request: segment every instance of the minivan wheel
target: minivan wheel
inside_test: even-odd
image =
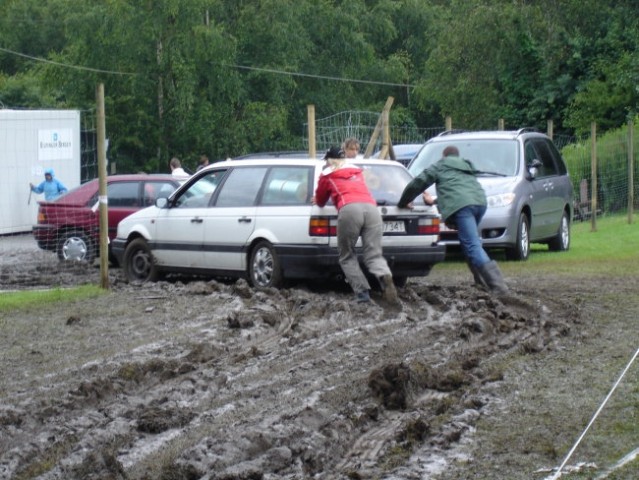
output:
[[[515,246],[506,249],[506,258],[509,260],[523,261],[527,260],[530,252],[529,221],[527,215],[522,212],[519,217]]]
[[[272,244],[267,241],[260,241],[251,251],[249,262],[249,280],[252,286],[259,288],[264,288],[271,287],[278,288],[282,286],[283,280],[279,260]]]
[[[554,251],[568,251],[570,244],[570,221],[569,223],[568,213],[564,211],[560,222],[558,231],[557,235],[548,242],[549,250]]]
[[[94,261],[96,254],[93,243],[87,234],[80,230],[73,230],[64,233],[60,238],[58,243],[57,252],[58,258],[63,261],[75,261],[91,263]]]
[[[158,270],[150,248],[144,239],[139,238],[130,242],[125,251],[122,267],[126,277],[131,282],[141,283],[148,282],[153,282],[157,280],[159,276]]]

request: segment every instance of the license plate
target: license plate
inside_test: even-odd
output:
[[[405,226],[404,221],[385,221],[384,224],[384,233],[405,233]]]

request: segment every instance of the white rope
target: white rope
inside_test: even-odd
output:
[[[586,428],[576,442],[565,458],[563,462],[555,473],[550,477],[548,477],[544,480],[556,480],[561,476],[561,472],[564,467],[597,417],[603,409],[609,399],[636,358],[639,354],[639,348],[637,350],[627,365],[596,412],[593,416]]]
[[[603,480],[607,478],[610,474],[629,463],[635,460],[639,454],[639,448],[637,448],[627,454],[620,460],[614,465],[598,476],[597,476],[595,480]]]

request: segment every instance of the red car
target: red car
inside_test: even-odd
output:
[[[68,260],[92,262],[99,253],[99,180],[94,179],[75,188],[51,202],[39,201],[39,207],[37,224],[33,226],[33,233],[40,249],[56,251],[60,260]],[[108,231],[109,241],[115,238],[118,223],[130,214],[148,206],[155,204],[155,200],[160,197],[168,197],[183,181],[166,174],[131,174],[107,176],[108,220]]]

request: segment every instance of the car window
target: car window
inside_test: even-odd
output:
[[[535,158],[539,160],[542,164],[538,169],[537,178],[540,178],[557,175],[557,167],[552,153],[548,147],[548,143],[543,139],[530,139],[526,145],[526,151],[528,152],[531,148],[534,149]],[[529,156],[527,152],[527,160]]]
[[[222,185],[215,202],[215,207],[238,207],[255,205],[257,197],[268,169],[267,167],[248,167],[246,168],[235,168],[227,175]]]
[[[154,205],[157,198],[168,198],[173,191],[175,191],[176,187],[172,182],[164,181],[148,181],[144,183],[143,191],[144,195],[143,202],[144,206]]]
[[[426,145],[412,162],[409,168],[410,172],[416,176],[442,158],[443,150],[449,146],[456,146],[462,158],[470,160],[477,170],[485,172],[508,176],[513,176],[517,174],[519,167],[518,145],[516,140],[485,140],[471,140],[444,142],[434,142]]]
[[[139,182],[125,182],[109,183],[107,186],[107,191],[108,203],[110,207],[140,207],[139,192]]]
[[[204,208],[210,206],[213,195],[226,174],[227,170],[214,170],[199,178],[177,197],[173,201],[174,206],[178,208]]]
[[[538,139],[535,143],[545,169],[548,168],[549,174],[551,175],[566,174],[567,170],[561,156],[552,142],[546,139]],[[550,168],[546,167],[547,164]]]
[[[309,199],[309,192],[312,188],[312,182],[314,169],[311,167],[298,167],[278,166],[270,169],[267,175],[261,202],[262,205],[299,205],[308,203]]]
[[[379,205],[396,205],[405,187],[413,178],[407,170],[397,165],[392,164],[384,165],[378,164],[374,165],[362,163],[358,164],[363,170],[363,175],[369,190]],[[418,204],[423,203],[421,196],[413,203]]]

